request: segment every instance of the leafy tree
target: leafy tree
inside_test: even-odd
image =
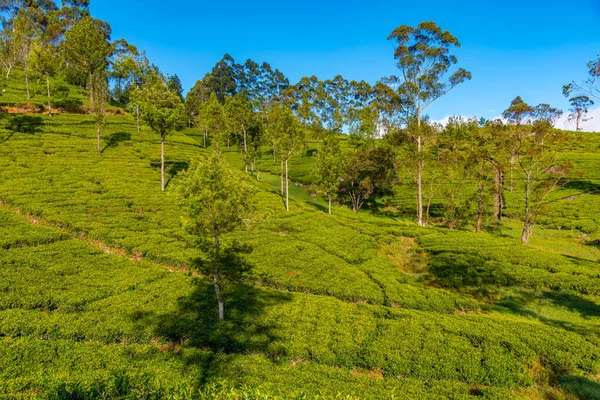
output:
[[[416,123],[411,124],[412,137],[416,141],[417,153],[421,154],[424,150],[423,139],[421,133],[421,122],[423,114],[431,104],[461,83],[471,79],[471,73],[460,68],[446,78],[453,65],[457,64],[457,57],[450,53],[451,49],[460,46],[459,40],[449,32],[441,29],[433,22],[424,22],[415,27],[404,25],[393,30],[388,39],[395,43],[395,57],[397,64],[402,73],[402,78],[392,77],[391,81],[399,86],[398,91],[404,101],[406,112]],[[424,157],[418,161],[416,176],[418,190],[417,197],[418,225],[424,225],[423,212],[423,181]]]
[[[518,139],[528,132],[526,129],[531,123],[531,119],[534,112],[534,108],[523,101],[521,97],[519,96],[512,100],[510,107],[506,110],[502,114],[511,128],[513,137]],[[515,164],[517,161],[517,146],[519,142],[518,140],[513,140],[508,142],[510,157],[510,190],[513,190],[514,186],[514,172]]]
[[[319,191],[328,201],[328,209],[329,215],[332,215],[332,202],[337,193],[339,188],[342,165],[342,154],[340,148],[338,137],[334,134],[329,133],[324,135],[323,145],[321,147],[321,151],[318,153],[315,166],[315,170],[317,178],[316,183]]]
[[[367,149],[363,148],[348,155],[343,165],[340,183],[340,192],[349,197],[354,212],[359,212],[362,207],[368,202],[373,203],[376,197],[386,195],[392,192],[394,184],[396,180],[396,156],[390,148],[381,146],[371,149]]]
[[[176,73],[175,75],[169,76],[167,79],[167,85],[171,91],[175,92],[180,98],[183,103],[185,100],[183,96],[183,87],[180,78],[179,78]]]
[[[232,97],[227,97],[225,103],[225,112],[233,133],[240,134],[243,148],[245,171],[248,172],[249,156],[248,130],[255,118],[249,99],[245,92],[241,92]]]
[[[568,119],[570,121],[576,121],[576,130],[579,131],[581,130],[581,123],[591,120],[586,117],[590,107],[596,103],[587,96],[583,95],[581,96],[572,97],[569,101],[572,108],[569,109],[570,113]]]
[[[216,153],[209,157],[201,158],[187,171],[182,174],[181,183],[178,187],[178,193],[188,214],[184,221],[184,225],[189,232],[197,236],[210,257],[210,261],[203,272],[213,276],[213,284],[218,304],[219,320],[224,320],[225,314],[221,279],[234,280],[244,272],[237,263],[228,262],[228,252],[223,250],[223,236],[241,227],[249,214],[251,189]],[[212,245],[207,245],[212,238]]]
[[[274,153],[279,156],[281,163],[281,192],[285,200],[286,210],[289,211],[289,161],[302,153],[305,147],[305,139],[304,132],[300,127],[296,118],[292,110],[287,106],[275,102],[271,107],[268,117],[267,130],[273,144]]]
[[[169,89],[163,79],[155,79],[145,85],[140,89],[136,89],[134,93],[134,102],[139,106],[142,119],[153,131],[160,135],[161,141],[161,190],[165,191],[164,160],[164,144],[166,136],[176,128],[184,112],[184,107],[178,95]]]
[[[65,35],[65,40],[62,44],[62,51],[67,62],[75,71],[79,76],[86,77],[90,91],[90,103],[93,95],[92,78],[96,72],[105,70],[108,64],[108,59],[112,52],[112,47],[109,41],[109,35],[107,31],[102,29],[102,25],[99,21],[95,20],[90,17],[85,17],[75,24]]]
[[[523,227],[521,240],[525,245],[529,242],[538,218],[544,207],[548,202],[548,196],[568,182],[568,177],[571,173],[573,168],[572,163],[560,161],[557,156],[559,149],[567,142],[564,134],[553,129],[553,121],[560,115],[560,111],[552,108],[544,103],[534,109],[531,134],[516,136],[517,145],[517,164],[520,172],[519,187],[515,187],[510,191],[521,201],[523,208]]]
[[[217,153],[220,152],[221,135],[227,131],[227,119],[223,105],[219,101],[216,93],[212,92],[209,99],[205,104],[201,113],[202,124],[206,127],[207,131],[215,137],[215,144]]]
[[[373,147],[378,133],[379,125],[379,112],[375,105],[371,104],[357,110],[353,114],[353,118],[351,122],[349,134],[349,142],[355,149],[364,145],[369,145]]]

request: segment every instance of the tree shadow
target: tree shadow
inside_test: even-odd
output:
[[[177,161],[175,162],[171,162],[165,163],[165,170],[166,168],[168,175],[169,173],[169,177],[165,184],[165,188],[168,187],[172,179],[180,172],[188,169],[189,167],[189,162]]]
[[[261,353],[274,360],[287,354],[285,348],[276,344],[279,338],[276,332],[277,328],[272,321],[267,321],[263,316],[266,308],[292,300],[291,294],[267,290],[246,284],[230,285],[223,292],[225,307],[225,321],[219,321],[217,303],[212,282],[206,278],[197,278],[194,283],[194,289],[190,294],[179,300],[175,312],[157,317],[140,314],[131,315],[136,323],[147,323],[149,319],[154,323],[154,330],[156,335],[170,342],[174,346],[204,350],[200,356],[197,352],[179,353],[174,354],[182,356],[185,364],[197,368],[200,387],[219,378],[219,371],[226,366],[229,355]]]
[[[6,129],[14,134],[14,133],[18,133],[33,134],[41,132],[44,125],[43,118],[39,116],[25,115],[15,115],[8,117],[6,124]]]
[[[120,142],[130,141],[131,139],[131,134],[126,132],[117,132],[105,138],[106,140],[106,144],[104,148],[102,149],[101,153],[102,153],[109,148],[113,148],[118,146]]]
[[[167,341],[173,346],[201,350],[203,352],[173,352],[174,356],[180,356],[185,365],[197,369],[199,380],[197,384],[201,387],[219,378],[219,371],[223,370],[233,355],[260,353],[274,360],[287,355],[285,347],[279,344],[278,328],[276,319],[265,317],[268,308],[291,301],[292,297],[291,293],[257,287],[247,282],[253,267],[246,260],[245,254],[251,251],[250,247],[233,243],[224,250],[219,262],[222,273],[219,279],[224,302],[225,320],[219,321],[218,305],[212,279],[207,272],[213,269],[210,259],[197,259],[193,262],[199,270],[207,275],[193,278],[193,288],[189,294],[179,299],[175,311],[157,316],[153,313],[133,313],[131,317],[134,323],[153,328],[155,335]]]
[[[588,181],[583,181],[579,180],[570,182],[564,186],[565,189],[569,189],[576,190],[586,193],[600,193],[600,184],[595,183]]]
[[[563,390],[569,393],[576,395],[579,399],[586,400],[593,400],[600,399],[600,382],[587,377],[577,376],[563,376],[560,380],[560,385]]]

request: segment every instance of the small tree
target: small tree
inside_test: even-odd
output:
[[[569,100],[571,107],[569,110],[570,112],[568,119],[571,122],[576,121],[576,130],[579,131],[581,130],[581,123],[586,122],[591,119],[586,117],[590,107],[596,103],[587,96],[583,95],[581,96],[577,96],[570,99]]]
[[[374,149],[361,149],[350,154],[344,163],[340,183],[340,192],[347,195],[351,202],[354,212],[359,212],[365,203],[374,201],[377,196],[385,195],[390,193],[396,180],[395,167],[396,169],[396,156],[390,148],[386,147],[378,147]]]
[[[332,200],[337,193],[339,188],[342,165],[342,156],[339,144],[339,139],[332,133],[327,133],[324,137],[323,144],[320,151],[317,156],[315,168],[317,179],[316,183],[319,191],[328,201],[328,209],[329,215],[332,215]]]
[[[163,79],[156,78],[150,83],[146,84],[143,88],[134,92],[134,101],[140,108],[140,112],[143,120],[152,130],[160,135],[161,141],[161,190],[165,191],[164,160],[164,144],[167,134],[174,130],[178,124],[184,112],[184,107],[178,95],[168,88]]]
[[[105,123],[105,114],[106,104],[108,97],[108,88],[107,79],[103,71],[99,71],[92,75],[90,84],[94,93],[90,107],[90,112],[92,115],[96,124],[97,132],[97,145],[98,155],[101,156],[101,130]]]
[[[573,168],[572,163],[559,161],[557,155],[561,145],[565,144],[566,138],[563,133],[553,129],[553,120],[560,115],[559,111],[543,104],[536,107],[532,124],[532,133],[517,137],[517,156],[520,175],[520,188],[511,190],[516,197],[521,200],[523,207],[523,227],[521,239],[523,244],[528,244],[538,217],[547,203],[549,195],[567,183],[567,179]]]
[[[206,128],[208,132],[214,136],[215,140],[215,146],[217,153],[220,152],[221,135],[227,130],[227,120],[224,108],[219,101],[217,96],[215,93],[211,93],[209,100],[203,105],[200,114],[200,124]]]
[[[225,316],[221,282],[221,278],[234,279],[242,272],[238,266],[227,262],[222,247],[222,236],[239,228],[249,213],[250,198],[251,190],[237,174],[219,157],[218,152],[208,157],[199,159],[188,171],[184,172],[178,190],[179,195],[187,212],[187,217],[184,221],[184,225],[189,232],[197,236],[208,251],[210,260],[204,273],[213,275],[213,283],[218,305],[219,319],[223,320]],[[207,244],[212,240],[212,245]]]

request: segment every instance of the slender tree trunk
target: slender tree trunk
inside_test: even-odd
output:
[[[97,143],[98,155],[100,156],[102,155],[101,150],[101,124],[100,120],[97,120],[96,124],[97,126]]]
[[[281,173],[281,194],[283,198],[285,196],[284,189],[284,162],[282,157],[281,162],[281,169],[280,167]]]
[[[52,117],[51,99],[50,81],[48,72],[47,74],[46,72],[47,95],[48,101],[48,115]]]
[[[418,226],[424,226],[425,224],[423,220],[423,191],[422,178],[424,166],[424,161],[422,158],[422,154],[423,148],[421,132],[421,113],[420,102],[419,104],[417,113],[418,145],[418,158],[417,175],[418,197],[417,201],[418,215]]]
[[[25,81],[27,97],[27,101],[30,102],[31,97],[30,94],[29,83],[29,79],[27,71],[25,73]]]
[[[247,138],[247,131],[244,125],[242,125],[243,130],[243,134],[244,154],[244,158],[245,168],[245,172],[248,173],[248,157]]]
[[[6,80],[8,80],[13,67],[12,62],[7,65],[7,69]]]
[[[331,217],[332,213],[332,198],[330,195],[328,199],[329,207],[329,214]]]
[[[204,129],[203,143],[203,147],[206,148],[207,135],[207,131],[205,130]]]
[[[289,184],[288,165],[288,159],[286,159],[285,164],[285,170],[286,190],[286,195],[285,193],[286,199],[286,211],[289,211]]]
[[[532,225],[530,207],[530,185],[531,184],[527,183],[525,197],[525,217],[521,240],[523,244],[529,244],[530,237],[532,230]]]
[[[164,135],[161,135],[161,189],[164,193],[165,189],[165,177],[164,172],[165,170],[164,165],[165,167],[164,156]]]
[[[213,275],[213,284],[215,292],[217,298],[218,306],[219,320],[222,321],[224,320],[224,305],[220,289],[218,282],[218,271],[219,273],[218,267],[220,251],[219,234],[219,230],[215,226],[214,230],[215,244],[215,265]]]

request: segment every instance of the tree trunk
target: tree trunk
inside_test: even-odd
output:
[[[30,102],[30,97],[29,80],[28,74],[29,73],[25,72],[25,82],[27,97],[27,101]]]
[[[524,223],[521,240],[523,244],[528,244],[529,242],[533,227],[533,224],[531,220],[530,201],[530,183],[528,182],[526,187],[525,200],[525,212]]]
[[[136,115],[137,131],[139,134],[140,130],[140,109],[139,105],[136,105]]]
[[[217,298],[218,306],[219,320],[222,321],[224,320],[224,305],[220,289],[218,282],[218,271],[219,273],[218,267],[220,251],[219,232],[218,228],[214,228],[215,246],[215,265],[213,275],[213,284],[215,292]]]
[[[281,162],[281,193],[282,197],[285,195],[284,190],[284,162],[282,157]]]
[[[48,99],[48,115],[51,116],[52,116],[51,99],[51,95],[50,84],[49,75],[50,74],[46,73],[47,95]]]
[[[288,165],[288,161],[286,158],[285,164],[285,168],[286,194],[285,193],[286,199],[286,211],[289,211],[289,182]]]
[[[330,195],[328,200],[329,206],[329,214],[331,217],[332,213],[332,198]]]
[[[164,135],[161,135],[161,189],[164,193],[165,189],[165,178],[164,173],[165,167],[164,169],[165,164],[164,159]]]
[[[203,147],[206,148],[207,135],[207,131],[205,130],[204,129],[203,143]]]
[[[7,69],[6,80],[8,80],[13,67],[12,62],[8,64]]]
[[[101,124],[100,120],[97,120],[96,124],[97,126],[97,143],[98,155],[100,156],[102,155],[101,150]]]
[[[424,160],[422,160],[422,151],[423,149],[421,133],[421,114],[420,103],[417,111],[418,147],[418,158],[417,175],[418,197],[417,201],[418,215],[418,226],[424,226],[425,224],[423,220],[423,191],[422,178],[424,166]]]
[[[244,154],[245,172],[248,173],[248,157],[247,138],[247,133],[246,129],[244,125],[242,125],[243,131],[243,136]]]

